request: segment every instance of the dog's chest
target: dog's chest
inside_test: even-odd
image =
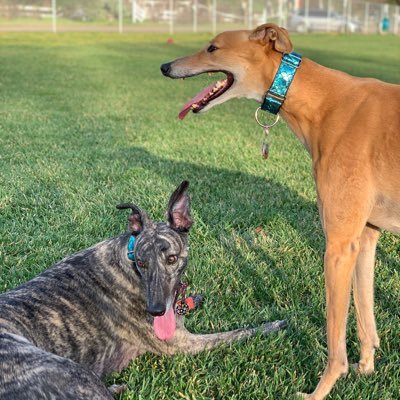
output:
[[[116,371],[120,371],[124,368],[127,367],[130,362],[131,361],[145,352],[144,347],[139,343],[134,345],[127,343],[121,343],[111,349],[110,353],[103,358],[99,359],[93,367],[94,371],[101,376],[105,376],[112,372]]]

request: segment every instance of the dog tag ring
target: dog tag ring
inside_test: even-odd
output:
[[[261,107],[258,107],[255,113],[255,117],[256,121],[259,125],[265,129],[266,128],[271,128],[277,124],[280,118],[279,114],[276,114],[276,116],[275,121],[271,124],[264,124],[261,122],[260,122],[258,114],[261,109],[262,111]]]

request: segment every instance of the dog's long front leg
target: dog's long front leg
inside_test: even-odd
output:
[[[225,332],[210,334],[192,334],[184,328],[177,330],[173,345],[173,353],[182,353],[195,354],[204,350],[211,349],[221,344],[228,344],[238,340],[248,338],[254,336],[259,332],[263,334],[267,334],[285,328],[287,325],[286,321],[273,321],[256,328],[243,328]]]
[[[367,225],[365,228],[361,237],[360,250],[356,265],[353,278],[353,293],[357,316],[357,322],[358,334],[361,345],[361,354],[358,366],[358,372],[365,374],[374,372],[374,358],[375,348],[379,347],[379,338],[377,333],[373,307],[374,305],[374,275],[375,253],[376,246],[380,233],[379,229]]]
[[[346,350],[346,327],[350,296],[352,276],[359,251],[359,240],[355,239],[345,241],[331,238],[333,240],[328,240],[325,258],[325,277],[327,308],[327,328],[328,350],[328,364],[320,381],[317,387],[313,393],[309,395],[301,394],[303,398],[315,400],[322,400],[328,395],[338,378],[348,372],[348,364]]]

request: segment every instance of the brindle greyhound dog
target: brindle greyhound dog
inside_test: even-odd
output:
[[[187,192],[188,182],[184,181],[171,196],[167,212],[167,222],[154,223],[147,217],[146,213],[133,204],[122,204],[117,208],[130,208],[133,213],[129,216],[128,233],[105,241],[66,258],[34,279],[7,293],[0,295],[0,399],[15,400],[72,399],[113,399],[112,395],[100,379],[113,371],[122,369],[135,357],[145,352],[172,355],[179,352],[193,354],[218,345],[254,335],[259,328],[238,329],[230,332],[210,334],[192,334],[184,328],[183,319],[175,314],[175,303],[181,275],[186,266],[188,257],[188,231],[192,224]],[[283,328],[286,321],[276,321],[259,327],[265,334]]]
[[[198,53],[161,65],[163,74],[172,78],[183,78],[207,72],[224,71],[228,77],[206,88],[183,107],[179,115],[182,120],[190,110],[197,113],[236,97],[246,97],[262,103],[262,108],[280,114],[311,155],[317,189],[319,210],[326,240],[325,276],[327,308],[328,364],[317,388],[311,395],[301,395],[307,399],[321,400],[328,394],[338,378],[348,370],[346,347],[346,325],[352,281],[357,315],[358,334],[361,344],[361,355],[358,367],[360,373],[367,374],[374,371],[374,353],[379,344],[373,309],[373,277],[375,250],[381,228],[400,234],[400,86],[386,83],[373,79],[357,78],[342,72],[324,67],[310,60],[295,53],[287,31],[273,24],[265,24],[252,31],[236,31],[219,34]]]

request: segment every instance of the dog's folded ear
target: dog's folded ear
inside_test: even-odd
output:
[[[250,34],[249,39],[258,42],[263,45],[271,45],[273,49],[279,52],[284,53],[289,53],[293,51],[293,46],[290,40],[288,31],[284,28],[278,26],[272,23],[268,23],[262,25],[258,27]]]
[[[169,201],[167,212],[167,220],[171,228],[177,231],[182,232],[188,231],[192,225],[193,221],[190,214],[190,200],[189,196],[186,191],[187,191],[189,185],[189,181],[183,181],[178,187],[172,194]]]
[[[143,230],[144,226],[149,225],[150,221],[146,213],[134,204],[130,203],[124,203],[116,206],[118,210],[119,209],[131,209],[132,211],[128,218],[128,230],[135,235],[139,234]]]

